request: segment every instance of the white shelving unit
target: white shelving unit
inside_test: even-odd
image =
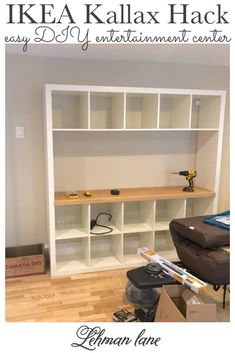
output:
[[[51,276],[56,276],[141,265],[147,262],[137,254],[137,249],[142,246],[148,247],[170,260],[177,260],[176,253],[169,230],[169,224],[172,219],[213,213],[217,211],[223,132],[225,97],[225,91],[185,90],[145,88],[111,87],[64,85],[45,85],[45,115],[48,203],[48,225],[51,271]],[[189,193],[181,191],[186,180],[170,172],[190,169],[197,170],[195,193]],[[107,229],[97,226],[90,230],[90,223],[100,214],[98,223],[113,228],[109,234],[103,234]],[[66,191],[79,190],[79,199],[71,200],[66,197]],[[110,188],[120,188],[120,195],[114,196],[110,194]],[[85,190],[91,191],[91,198],[83,195]],[[110,220],[108,214],[112,215]]]

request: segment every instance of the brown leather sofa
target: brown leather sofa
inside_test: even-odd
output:
[[[209,216],[198,216],[179,219],[175,219],[170,222],[170,231],[177,253],[178,257],[184,266],[196,276],[204,281],[213,285],[215,290],[218,290],[219,286],[223,285],[224,291],[224,302],[227,285],[230,283],[230,255],[229,251],[230,239],[230,231],[216,226],[207,224],[202,221]]]

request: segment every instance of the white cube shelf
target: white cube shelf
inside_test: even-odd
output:
[[[171,235],[168,229],[164,231],[156,231],[154,235],[154,251],[158,253],[161,256],[167,259],[171,258],[171,261],[177,261],[178,259],[175,247],[174,246]]]
[[[185,200],[177,199],[175,200],[157,200],[156,202],[155,223],[155,229],[158,230],[168,230],[170,221],[175,218],[183,218],[185,214]]]
[[[111,233],[109,234],[117,234],[122,232],[123,225],[122,208],[122,204],[120,203],[104,203],[100,204],[91,204],[91,220],[96,220],[96,219],[99,214],[98,220],[98,224],[102,225],[100,226],[99,225],[94,227],[91,232],[96,233],[101,233],[109,231],[109,229],[102,226],[103,225],[113,229]]]
[[[124,227],[123,231],[126,233],[135,233],[136,231],[141,232],[145,232],[149,230],[152,230],[153,226],[154,203],[151,201],[140,201],[138,202],[126,202],[124,205]]]
[[[178,129],[179,128],[183,129],[185,128],[189,128],[190,106],[190,99],[191,99],[190,95],[165,94],[160,96],[160,109],[159,124],[159,128],[174,128]]]
[[[63,206],[55,208],[55,236],[56,240],[67,239],[88,236],[89,232],[89,205],[75,205],[73,206]]]
[[[62,240],[56,242],[56,249],[55,247],[56,255],[56,272],[60,275],[64,275],[68,273],[82,272],[88,268],[89,262],[89,238],[80,238],[76,239]]]
[[[192,107],[191,124],[191,128],[210,129],[219,129],[220,116],[221,98],[220,96],[203,96],[195,95],[193,96],[192,97]]]
[[[116,265],[120,265],[120,261],[122,260],[122,238],[120,234],[113,234],[111,235],[93,236],[90,240],[90,266],[94,268],[100,267],[107,268],[107,266],[112,267]]]
[[[141,247],[145,246],[149,248],[153,248],[153,232],[142,232],[140,233],[132,233],[124,234],[123,237],[123,263],[128,264],[134,263],[138,263],[141,260],[139,255],[137,253],[137,249]]]
[[[87,129],[89,120],[88,119],[88,92],[69,92],[69,94],[64,92],[57,93],[52,95],[52,117],[53,121],[52,121],[54,129]]]
[[[126,129],[150,129],[157,128],[158,108],[158,101],[159,97],[155,94],[137,94],[131,93],[133,94],[127,94],[126,99]]]
[[[175,89],[65,85],[50,84],[45,87],[45,118],[48,208],[48,227],[51,273],[55,276],[140,265],[146,261],[137,254],[137,249],[142,246],[149,247],[168,259],[173,260],[177,258],[169,230],[169,224],[172,219],[215,213],[218,209],[218,195],[220,179],[225,101],[225,91],[185,89]],[[172,176],[171,172],[192,169],[197,171],[194,193],[182,192],[183,188],[187,182],[183,177]],[[90,224],[101,212],[106,214],[99,216],[99,223],[113,229],[110,233],[103,234],[107,229],[97,226],[90,230]],[[65,190],[79,190],[79,199],[71,200],[66,197]],[[120,195],[114,196],[109,193],[114,186],[120,189]],[[84,197],[84,191],[92,191],[92,197]],[[112,214],[111,220],[107,214]]]
[[[120,93],[95,92],[91,92],[90,101],[90,129],[122,129],[124,126],[124,94]]]
[[[213,211],[213,206],[212,199],[210,198],[202,198],[204,199],[198,198],[194,198],[196,199],[188,199],[186,202],[186,217],[191,217],[203,215],[208,215],[213,214],[214,210]]]

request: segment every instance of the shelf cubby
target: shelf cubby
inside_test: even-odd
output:
[[[165,230],[169,230],[169,224],[172,219],[177,218],[183,218],[185,215],[185,200],[183,199],[171,199],[169,200],[158,200],[156,201],[155,218],[155,230],[163,231]]]
[[[209,215],[213,213],[213,199],[210,197],[206,198],[190,198],[186,200],[186,217],[191,217],[203,215]]]
[[[81,237],[85,237],[89,235],[89,205],[72,205],[68,206],[60,206],[55,208],[55,236],[56,240],[75,238]]]
[[[126,96],[126,129],[153,129],[157,127],[158,107],[158,95],[154,94],[140,94],[128,93]]]
[[[112,228],[114,230],[109,234],[118,234],[122,232],[123,224],[122,207],[123,207],[122,203],[103,203],[101,204],[91,204],[90,218],[91,220],[95,220],[98,214],[103,213],[105,213],[99,216],[98,221],[99,224],[107,226]],[[95,226],[92,230],[92,233],[101,233],[101,234],[106,231],[108,231],[108,229],[99,226]],[[109,214],[112,216],[110,220],[110,218]]]
[[[89,263],[89,237],[84,238],[70,239],[64,240],[60,240],[56,242],[56,267],[57,271],[61,274],[65,274],[69,272],[72,273],[78,271],[83,271],[88,269]]]
[[[154,235],[154,251],[159,255],[171,261],[175,261],[178,259],[177,256],[176,250],[174,246],[172,238],[169,230],[164,230],[166,231],[156,231]]]
[[[182,128],[180,129],[185,129],[189,128],[190,108],[190,95],[162,94],[160,97],[160,105],[159,128],[162,129],[169,129],[173,128],[177,129]]]
[[[122,258],[122,234],[108,234],[106,235],[94,236],[90,238],[90,266],[95,268],[115,266],[120,265]]]
[[[210,96],[194,95],[192,98],[192,102],[191,123],[191,128],[206,129],[218,129],[219,127],[220,113],[221,97],[219,96]]]
[[[152,201],[139,201],[135,202],[128,202],[124,203],[124,232],[126,233],[145,232],[153,229],[154,207],[154,202]]]
[[[124,93],[119,93],[91,92],[90,97],[90,129],[124,129]]]
[[[132,233],[125,233],[123,236],[123,261],[125,264],[138,263],[141,259],[140,255],[138,254],[137,253],[137,249],[141,247],[147,247],[152,250],[154,246],[153,233],[151,230],[150,232]]]
[[[88,97],[88,92],[68,92],[70,93],[62,92],[57,92],[52,95],[52,123],[53,129],[88,129]]]

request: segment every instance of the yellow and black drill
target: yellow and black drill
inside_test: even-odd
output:
[[[171,174],[177,174],[183,176],[185,176],[189,183],[189,186],[184,187],[183,190],[183,191],[190,192],[194,192],[195,188],[194,190],[194,183],[193,179],[196,177],[197,173],[195,170],[190,170],[186,171],[174,172]]]

